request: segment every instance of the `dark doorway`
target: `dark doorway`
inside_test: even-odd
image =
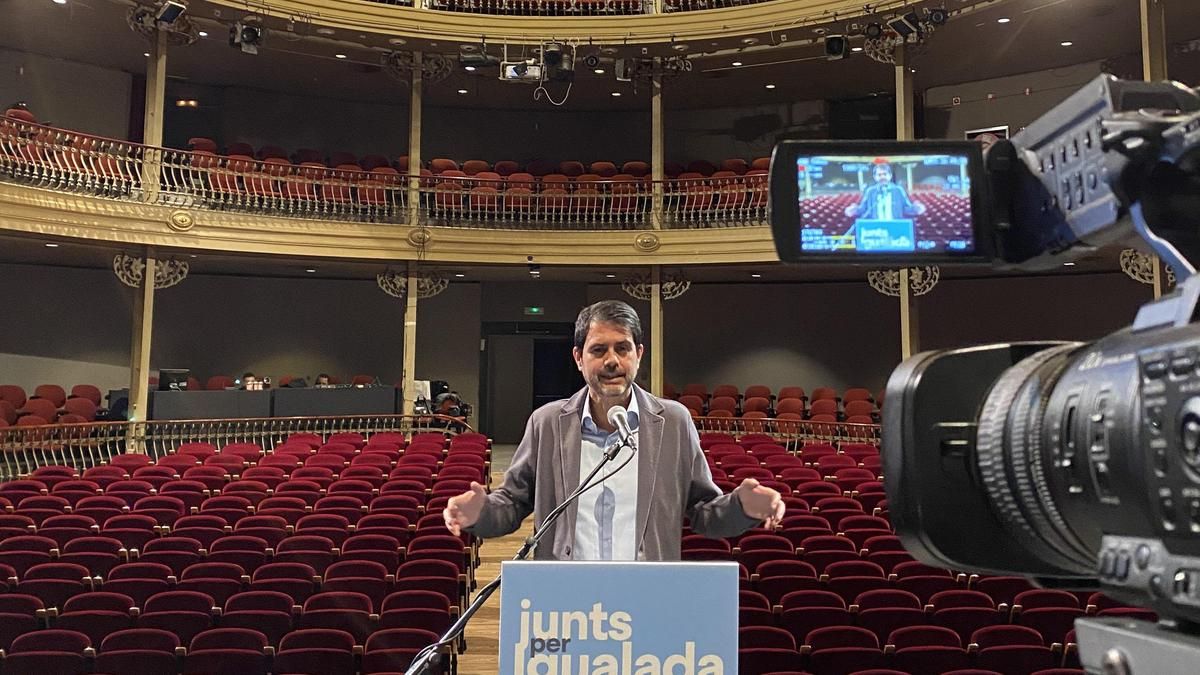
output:
[[[484,430],[496,443],[519,443],[529,416],[534,409],[552,401],[568,397],[583,384],[571,357],[573,325],[531,322],[527,323],[485,323],[483,329],[484,337],[481,382],[483,408],[479,417]]]

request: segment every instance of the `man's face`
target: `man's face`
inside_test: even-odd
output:
[[[631,333],[621,326],[604,322],[591,322],[583,349],[573,348],[573,356],[593,398],[623,400],[628,394],[637,374],[644,347],[634,343]]]
[[[252,375],[248,375],[244,377],[243,382],[244,385],[249,385],[253,384],[257,382],[257,378]]]
[[[874,178],[877,183],[886,183],[892,181],[892,173],[890,167],[883,165],[875,166],[874,173]]]

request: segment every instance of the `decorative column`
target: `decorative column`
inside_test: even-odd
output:
[[[147,61],[144,109],[143,142],[145,147],[141,177],[142,181],[144,200],[151,203],[156,202],[159,194],[164,122],[168,31],[160,29],[155,31],[150,41],[149,54]]]
[[[409,145],[408,154],[408,221],[411,228],[419,226],[420,184],[420,172],[422,165],[421,140],[422,136],[423,76],[423,53],[415,50],[412,54],[412,77],[410,93]]]
[[[622,290],[631,297],[650,302],[651,308],[651,352],[650,361],[652,394],[662,396],[665,386],[664,332],[665,332],[663,305],[663,300],[672,300],[681,296],[689,290],[691,283],[681,271],[664,275],[661,266],[653,265],[648,273],[637,274],[622,282]]]
[[[663,396],[664,386],[664,363],[663,352],[664,330],[664,317],[662,297],[662,270],[660,265],[652,265],[651,270],[650,325],[650,349],[651,353],[650,366],[650,376],[651,392],[657,396]]]
[[[1168,265],[1162,265],[1160,260],[1157,256],[1130,248],[1122,250],[1119,260],[1121,271],[1130,278],[1140,283],[1152,286],[1155,299],[1159,298],[1164,292],[1174,288],[1176,284],[1176,277],[1173,268]]]
[[[660,61],[657,57],[654,61],[655,66],[651,78],[651,132],[652,136],[651,161],[652,194],[651,217],[651,224],[654,229],[662,229],[664,212],[664,192],[663,187],[665,154],[664,143],[664,117],[662,101],[663,83],[663,71],[660,65]]]
[[[908,65],[908,48],[902,44],[894,49],[895,71],[896,140],[911,140],[915,139],[913,81],[911,69]]]
[[[918,312],[912,300],[933,290],[940,279],[940,268],[936,266],[903,268],[899,270],[876,270],[868,272],[867,279],[872,288],[881,294],[900,298],[900,307],[901,358],[906,359],[920,351],[919,338]]]
[[[132,317],[132,336],[130,360],[130,380],[128,417],[130,421],[145,421],[148,415],[148,399],[155,290],[176,285],[188,276],[189,268],[188,262],[176,260],[156,260],[153,249],[147,249],[146,256],[142,258],[120,253],[113,258],[113,272],[122,283],[135,289]],[[128,450],[140,452],[144,450],[138,442]]]
[[[403,362],[402,386],[403,392],[403,414],[410,415],[414,412],[416,396],[415,382],[417,313],[418,300],[436,296],[445,290],[449,284],[448,280],[434,273],[418,275],[416,261],[410,261],[404,273],[388,270],[377,275],[377,284],[381,290],[394,297],[405,299]]]
[[[1165,9],[1163,0],[1139,0],[1140,8],[1140,26],[1143,79],[1147,81],[1162,81],[1167,79],[1167,54],[1165,32]],[[1162,296],[1165,286],[1161,260],[1156,256],[1151,256],[1153,298],[1157,299]]]

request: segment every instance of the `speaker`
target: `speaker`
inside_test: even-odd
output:
[[[940,26],[945,24],[948,19],[948,11],[944,8],[932,8],[927,10],[926,14],[926,18],[929,23],[935,26]]]
[[[824,38],[824,47],[827,60],[838,60],[846,58],[850,55],[850,50],[847,38],[842,35],[829,35]]]

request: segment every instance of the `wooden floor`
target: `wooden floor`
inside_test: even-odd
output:
[[[468,648],[458,659],[458,672],[462,675],[496,675],[498,671],[497,659],[498,655],[500,604],[500,594],[498,590],[469,623],[466,631]],[[481,566],[475,571],[480,588],[499,574],[501,562],[512,558],[526,537],[532,533],[533,518],[528,518],[519,531],[501,538],[488,540],[481,548]],[[500,485],[502,473],[493,473],[492,486]]]

